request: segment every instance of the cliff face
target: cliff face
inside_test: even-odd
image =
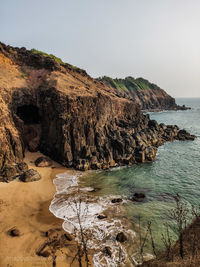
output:
[[[162,89],[156,85],[142,78],[135,79],[132,77],[127,77],[124,79],[113,79],[109,77],[105,76],[97,80],[104,82],[107,85],[113,87],[117,95],[131,100],[140,105],[142,110],[170,110],[189,109],[184,106],[180,106],[176,104],[175,99],[169,95]]]
[[[45,56],[28,51],[24,48],[14,48],[0,43],[0,115],[1,127],[0,150],[0,176],[2,180],[8,181],[16,178],[19,173],[24,170],[21,169],[25,147],[34,152],[39,150],[53,159],[69,167],[74,167],[81,170],[104,168],[108,168],[117,164],[129,164],[154,160],[158,146],[167,141],[176,139],[187,140],[193,140],[194,136],[179,130],[177,126],[166,126],[150,120],[148,115],[143,115],[138,104],[126,98],[120,97],[113,88],[107,86],[101,82],[91,78],[85,71],[57,61],[51,57]]]

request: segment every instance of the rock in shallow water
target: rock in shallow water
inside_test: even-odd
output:
[[[122,199],[120,198],[114,198],[116,199],[112,199],[111,202],[114,203],[118,203],[122,202]]]
[[[100,214],[96,217],[101,220],[107,218],[107,216],[103,214]]]
[[[28,170],[19,176],[19,179],[23,182],[31,182],[40,180],[41,178],[40,174],[35,170],[34,169],[30,169]]]
[[[107,256],[111,257],[112,255],[111,248],[109,247],[105,247],[104,251],[103,251]]]
[[[117,234],[116,239],[118,241],[122,243],[126,241],[127,241],[127,239],[126,235],[122,232],[121,232]]]
[[[178,135],[177,136],[178,140],[182,141],[191,140],[191,141],[195,140],[196,136],[195,135],[191,135],[190,133],[183,129],[184,130],[179,130]]]
[[[131,200],[136,202],[140,202],[144,201],[144,200],[146,197],[147,196],[143,193],[135,193],[133,197],[132,196]]]

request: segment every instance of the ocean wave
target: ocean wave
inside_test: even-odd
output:
[[[113,214],[120,214],[121,210],[121,205],[115,204],[111,204],[111,199],[115,198],[118,196],[102,197],[97,197],[87,194],[94,189],[90,187],[80,188],[78,186],[80,175],[69,175],[67,172],[56,176],[54,183],[56,187],[56,192],[49,208],[52,213],[57,217],[64,220],[62,227],[66,231],[75,235],[75,240],[81,243],[81,233],[82,229],[87,234],[87,238],[90,237],[87,244],[88,248],[95,251],[93,258],[94,266],[97,267],[102,267],[106,266],[117,267],[120,261],[122,267],[125,263],[127,257],[126,252],[121,243],[116,240],[116,235],[120,232],[126,232],[133,240],[135,237],[135,232],[127,228],[126,230],[120,219],[114,217],[113,219]],[[107,211],[109,215],[108,209],[113,210],[109,212],[112,216],[108,216],[104,219],[99,219],[98,215]],[[111,257],[105,253],[105,248],[108,247],[112,256]]]

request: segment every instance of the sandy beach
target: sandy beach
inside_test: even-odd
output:
[[[53,180],[58,173],[67,172],[74,173],[75,171],[66,169],[57,163],[53,161],[53,167],[35,167],[34,160],[43,154],[38,152],[34,153],[26,152],[25,162],[29,165],[29,168],[35,168],[41,175],[42,179],[36,182],[24,183],[16,180],[9,183],[0,183],[0,266],[12,267],[47,266],[52,266],[52,257],[42,257],[37,255],[36,253],[47,240],[45,233],[51,229],[57,229],[62,232],[62,223],[63,221],[55,217],[49,210],[49,206],[55,192],[55,187],[53,183]],[[75,242],[73,241],[66,241],[67,244],[62,252],[56,251],[56,267],[69,266],[73,259]],[[20,236],[13,237],[9,235],[9,230],[16,227],[20,232]],[[75,261],[71,266],[78,266]]]

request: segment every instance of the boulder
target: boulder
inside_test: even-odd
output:
[[[21,162],[17,164],[19,172],[23,172],[28,170],[28,166],[25,162]]]
[[[6,165],[0,172],[0,177],[1,177],[0,181],[5,182],[9,182],[17,178],[19,174],[23,173],[24,171],[28,170],[28,165],[24,162],[19,162],[21,163]]]
[[[28,170],[19,176],[19,179],[23,182],[31,182],[40,180],[41,178],[40,174],[35,170],[34,169],[30,169]]]
[[[49,158],[45,157],[40,157],[36,159],[35,164],[37,167],[48,167],[52,165],[52,162]]]
[[[126,241],[127,241],[127,239],[126,235],[122,232],[121,232],[117,234],[116,239],[117,241],[122,243]]]
[[[15,237],[20,236],[20,232],[19,229],[15,228],[11,229],[9,232],[10,236]]]
[[[41,252],[37,253],[38,255],[39,256],[47,258],[50,256],[50,252],[46,251]]]
[[[45,236],[48,237],[50,237],[57,232],[56,231],[55,229],[49,229],[49,230],[45,232]]]
[[[63,238],[69,241],[72,241],[72,238],[70,234],[66,233],[65,232],[62,236],[62,238]]]

